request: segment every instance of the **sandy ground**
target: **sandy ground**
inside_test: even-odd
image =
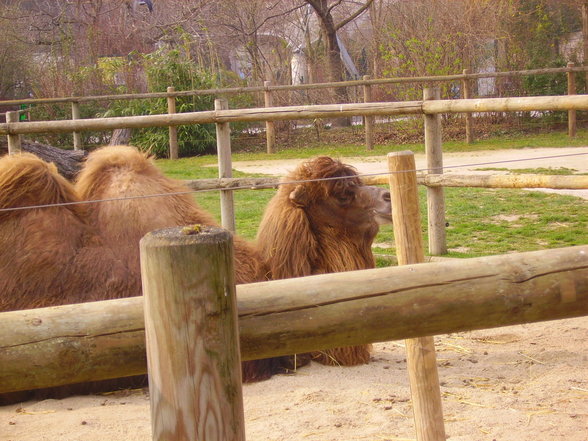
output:
[[[588,317],[509,327],[436,337],[436,343],[446,432],[449,440],[584,441],[588,440]],[[374,344],[372,362],[361,367],[328,367],[313,363],[292,375],[280,375],[260,383],[243,385],[247,439],[259,441],[413,440],[415,436],[403,341]],[[0,408],[0,439],[4,441],[150,441],[149,397],[145,389],[107,395],[30,402]]]
[[[505,440],[530,441],[547,440],[588,441],[588,317],[509,327],[435,337],[446,431],[449,440],[501,441]],[[280,375],[260,383],[243,385],[247,439],[256,441],[331,440],[411,440],[415,437],[404,347],[401,341],[375,344],[371,363],[357,367],[328,367],[313,363],[291,375]],[[47,400],[0,407],[0,441],[146,441],[151,439],[149,399],[147,390],[134,390],[105,395],[73,397],[62,400]],[[516,168],[565,167],[588,172],[588,156],[511,163]],[[512,157],[503,152],[446,155],[445,165],[484,162]],[[529,149],[512,151],[524,158],[588,151],[583,149]],[[364,173],[383,172],[384,159],[347,160]],[[272,174],[281,175],[294,166],[294,162],[281,161],[270,166]],[[254,172],[268,172],[268,164],[236,164],[234,168]],[[422,167],[423,157],[417,155],[417,167]],[[508,167],[504,165],[484,165],[484,167]]]

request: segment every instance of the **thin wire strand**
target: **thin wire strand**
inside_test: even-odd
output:
[[[46,204],[18,207],[0,208],[0,212],[16,211],[45,208],[78,205],[122,201],[138,199],[142,199],[190,194],[213,191],[228,191],[249,189],[252,190],[274,188],[281,185],[295,184],[357,178],[389,175],[397,173],[420,172],[425,172],[431,170],[427,168],[408,170],[394,172],[388,171],[384,172],[360,174],[351,176],[320,178],[314,179],[277,182],[273,184],[265,184],[242,186],[238,186],[225,189],[214,188],[167,193],[163,193],[147,195],[133,196],[82,201],[66,202],[54,204]],[[446,169],[450,169],[491,165],[539,160],[588,155],[588,152],[557,155],[529,158],[524,158],[508,160],[493,161],[445,166],[433,170]]]

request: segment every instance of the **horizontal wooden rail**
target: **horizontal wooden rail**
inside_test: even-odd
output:
[[[464,100],[442,100],[395,102],[342,104],[241,109],[124,117],[33,122],[6,123],[0,124],[0,135],[10,135],[51,132],[66,132],[96,130],[108,130],[126,128],[164,127],[188,124],[221,123],[244,121],[269,121],[342,117],[358,115],[362,116],[452,113],[501,111],[500,112],[541,110],[588,110],[588,95],[566,96],[470,99]]]
[[[324,275],[237,286],[242,359],[253,359],[341,346],[402,339],[588,315],[588,245],[567,248]],[[6,392],[146,373],[142,297],[133,298],[4,313],[0,314],[0,392]]]
[[[530,174],[508,175],[454,174],[422,174],[417,176],[417,184],[433,187],[472,187],[495,188],[538,188],[561,189],[588,189],[588,176],[582,175],[548,175]],[[280,178],[274,177],[266,178],[234,178],[187,180],[183,181],[189,188],[198,191],[242,188],[247,189],[261,189],[276,188],[280,182]],[[388,185],[388,175],[383,174],[376,176],[365,176],[361,178],[366,185]]]
[[[484,78],[491,78],[525,76],[574,72],[588,72],[588,67],[584,66],[573,67],[551,68],[502,72],[488,72],[435,76],[384,78],[368,80],[358,80],[339,82],[318,83],[294,85],[256,86],[248,87],[220,88],[170,92],[161,92],[109,95],[69,97],[5,100],[0,102],[3,106],[27,104],[33,105],[42,104],[54,104],[58,103],[108,101],[142,99],[160,99],[185,96],[206,95],[212,95],[219,96],[243,93],[253,93],[269,91],[289,91],[312,90],[342,87],[352,87],[406,83],[439,82],[470,80]]]
[[[588,176],[580,175],[554,175],[522,174],[504,175],[494,174],[490,175],[480,174],[421,174],[417,176],[417,182],[422,185],[433,187],[470,187],[493,188],[537,188],[560,189],[588,189]],[[388,182],[388,176],[370,176],[361,178],[367,185],[386,185]]]
[[[421,102],[413,102],[387,103],[369,103],[279,107],[225,110],[124,117],[93,119],[8,123],[0,124],[0,135],[32,133],[81,131],[88,130],[107,130],[125,128],[167,127],[176,125],[214,123],[222,123],[242,121],[268,121],[302,119],[324,118],[360,115],[394,115],[417,114],[422,112]]]

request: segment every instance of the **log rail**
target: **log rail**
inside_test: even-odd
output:
[[[303,279],[290,279],[237,286],[241,352],[243,360],[255,359],[335,347],[443,334],[588,315],[588,245],[567,248],[440,262],[314,276]],[[132,298],[0,313],[0,393],[146,373],[143,313],[143,297]]]

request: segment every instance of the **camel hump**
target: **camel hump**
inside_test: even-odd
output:
[[[53,204],[78,201],[73,185],[59,174],[55,165],[46,162],[29,152],[0,158],[0,208],[14,208],[27,206]]]
[[[121,146],[106,146],[94,151],[88,155],[84,166],[79,174],[75,185],[78,192],[84,199],[92,199],[98,196],[104,196],[102,193],[112,185],[111,179],[119,179],[122,175],[133,176],[153,177],[160,174],[149,157],[132,146]]]
[[[132,146],[119,145],[117,146],[106,146],[96,150],[88,155],[84,168],[86,173],[94,173],[103,172],[109,168],[121,168],[130,169],[136,172],[142,172],[153,167],[152,163],[148,156]]]

